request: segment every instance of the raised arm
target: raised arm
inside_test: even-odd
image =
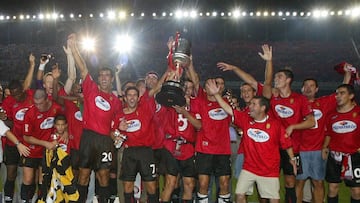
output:
[[[70,47],[68,43],[67,47],[63,47],[64,52],[66,53],[68,65],[67,72],[67,79],[65,83],[64,89],[66,93],[66,94],[70,94],[72,87],[76,80],[76,72],[75,61],[70,48]]]
[[[258,82],[256,81],[254,77],[244,71],[240,68],[236,66],[222,62],[218,62],[217,65],[217,67],[221,69],[223,71],[232,71],[242,80],[246,83],[247,83],[253,88],[256,90],[257,90],[257,86]]]
[[[29,67],[28,72],[23,83],[23,90],[26,90],[30,88],[33,77],[33,75],[35,67],[35,56],[31,53],[29,57]]]
[[[219,104],[224,110],[225,112],[231,116],[233,116],[233,110],[231,106],[226,102],[225,101],[219,93],[220,88],[216,85],[216,83],[215,79],[209,79],[206,84],[206,87],[209,91],[210,95],[214,95],[214,96],[216,100]]]
[[[80,52],[77,46],[76,36],[77,35],[73,33],[68,36],[68,45],[69,45],[73,56],[75,60],[76,67],[80,70],[81,78],[84,80],[86,76],[88,73],[88,69],[85,62],[82,57],[81,58]]]
[[[122,87],[121,88],[120,74],[122,67],[121,63],[120,65],[119,63],[116,67],[115,77],[116,87],[117,92],[119,96],[123,96]]]
[[[187,68],[185,70],[187,74],[187,75],[191,81],[192,81],[194,85],[195,92],[196,96],[199,89],[200,83],[199,77],[193,65],[193,58],[194,57],[190,56],[190,66]]]
[[[262,59],[266,61],[265,76],[264,86],[262,94],[265,97],[269,99],[272,95],[272,90],[273,72],[272,53],[272,47],[266,44],[265,43],[262,47],[263,53],[260,52],[258,53]]]
[[[286,134],[290,136],[292,134],[293,130],[300,130],[307,129],[311,128],[315,126],[315,119],[313,114],[308,114],[303,121],[296,124],[290,125],[286,128]]]
[[[63,98],[58,96],[58,93],[60,88],[59,84],[59,80],[61,73],[60,69],[57,67],[52,70],[53,82],[53,89],[52,94],[53,100],[54,100],[59,104],[64,105],[64,100]]]
[[[35,87],[40,89],[43,88],[42,84],[45,68],[46,64],[50,61],[49,60],[48,58],[40,57],[40,62],[37,73],[36,77],[37,83],[37,87]]]

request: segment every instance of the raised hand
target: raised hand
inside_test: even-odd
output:
[[[35,56],[31,53],[29,56],[29,61],[31,65],[35,65]]]
[[[206,87],[208,91],[209,89],[209,92],[207,92],[211,95],[214,95],[218,93],[219,93],[220,89],[221,88],[217,86],[216,83],[215,79],[209,79],[206,83]]]
[[[260,52],[258,53],[261,58],[266,61],[271,61],[272,59],[272,47],[266,44],[262,45],[262,47],[263,53]]]
[[[232,65],[222,62],[218,62],[217,65],[217,67],[223,71],[231,71],[235,69],[236,67]]]

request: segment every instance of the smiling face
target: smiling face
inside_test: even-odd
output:
[[[131,109],[133,109],[137,107],[139,99],[139,92],[134,89],[128,89],[125,93],[125,100],[127,104],[127,106]]]
[[[240,95],[241,97],[247,105],[249,104],[252,98],[256,95],[256,91],[248,84],[245,84],[240,87]]]
[[[302,92],[304,96],[305,96],[309,99],[314,99],[317,92],[318,92],[318,88],[316,82],[313,80],[307,80],[303,82]]]

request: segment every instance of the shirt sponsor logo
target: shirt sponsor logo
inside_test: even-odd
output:
[[[226,112],[221,108],[215,108],[217,109],[213,109],[208,112],[210,118],[214,120],[224,120],[228,116]]]
[[[356,123],[352,122],[354,121],[347,120],[343,120],[332,124],[332,128],[334,132],[339,133],[346,133],[353,132],[357,127]]]
[[[103,97],[99,96],[98,95],[95,99],[95,105],[99,108],[104,111],[109,111],[111,106],[110,106],[109,102],[104,99]]]
[[[294,110],[286,106],[280,105],[276,105],[275,107],[275,111],[276,111],[279,117],[284,118],[288,118],[294,115]]]
[[[141,126],[141,122],[140,121],[136,119],[137,120],[130,120],[128,123],[128,127],[126,131],[129,132],[134,132],[140,130]]]
[[[247,131],[248,136],[256,142],[264,142],[268,141],[270,137],[268,133],[262,130],[251,128],[250,127]]]
[[[323,114],[321,111],[322,110],[317,109],[313,109],[315,119],[318,120],[320,120],[322,118]]]
[[[75,112],[74,116],[76,120],[81,121],[83,121],[82,115],[80,111],[76,111],[78,112]]]
[[[49,117],[45,119],[40,125],[40,129],[49,129],[53,127],[54,121],[55,118],[53,117]]]
[[[26,112],[29,108],[24,108],[19,110],[18,110],[15,115],[16,120],[23,121],[24,120],[24,116]]]

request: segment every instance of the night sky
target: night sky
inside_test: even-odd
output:
[[[310,10],[314,7],[323,7],[331,9],[343,9],[349,6],[356,4],[359,0],[0,0],[0,13],[11,14],[15,14],[23,12],[30,12],[30,13],[56,10],[59,12],[94,12],[104,10],[111,8],[125,8],[134,11],[153,11],[174,10],[180,7],[186,8],[209,9],[213,10],[218,9],[231,10],[234,6],[246,9],[283,9]]]

